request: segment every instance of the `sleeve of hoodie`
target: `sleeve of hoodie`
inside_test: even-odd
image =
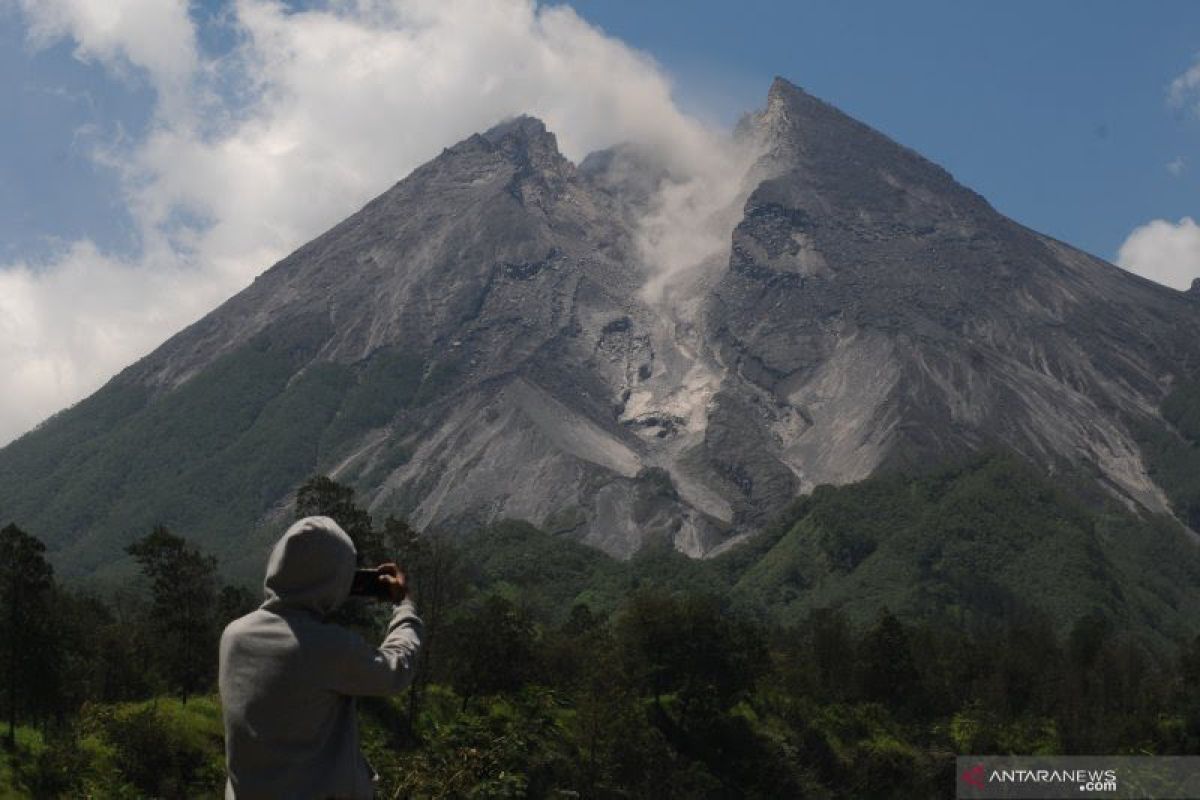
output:
[[[332,660],[328,688],[342,694],[354,696],[380,696],[398,693],[408,686],[411,681],[421,643],[423,628],[412,601],[406,600],[395,608],[383,641],[376,649],[360,636],[348,631],[344,642],[331,654]]]

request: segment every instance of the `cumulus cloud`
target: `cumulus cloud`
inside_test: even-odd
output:
[[[651,59],[598,30],[565,6],[539,6],[531,0],[334,0],[320,8],[296,13],[271,0],[237,0],[225,21],[236,43],[230,53],[206,54],[185,0],[20,0],[34,46],[69,39],[78,58],[98,65],[119,80],[147,81],[157,97],[153,120],[145,134],[96,147],[95,158],[118,172],[142,243],[138,257],[122,260],[106,255],[87,241],[76,242],[50,263],[0,265],[0,331],[11,344],[0,351],[0,369],[18,377],[0,397],[0,443],[8,440],[51,412],[86,395],[114,373],[239,289],[274,261],[344,217],[449,144],[517,113],[533,113],[555,131],[565,155],[577,160],[594,149],[629,140],[659,154],[680,187],[660,205],[669,214],[711,188],[716,136],[674,106],[669,78]],[[668,259],[661,242],[650,255]]]
[[[186,3],[173,0],[20,0],[20,5],[28,22],[28,37],[33,46],[42,46],[64,38],[73,39],[75,56],[81,60],[99,62],[116,75],[135,80],[143,74],[149,77],[158,93],[161,104],[175,114],[187,110],[187,87],[198,67],[198,57],[193,28],[188,16]]]
[[[12,435],[29,428],[73,398],[71,394],[96,387],[129,361],[130,353],[140,353],[147,345],[146,337],[157,333],[160,337],[176,327],[180,316],[198,316],[217,300],[217,293],[200,279],[186,288],[177,267],[147,270],[106,257],[87,241],[74,244],[50,269],[39,269],[26,264],[11,265],[0,271],[0,369],[6,375],[6,397],[0,400],[0,436]]]
[[[1183,217],[1177,224],[1166,220],[1154,220],[1134,230],[1120,247],[1117,260],[1118,264],[1127,270],[1165,285],[1182,290],[1188,289],[1195,278],[1200,277],[1200,226],[1190,217]]]
[[[1180,291],[1189,289],[1194,279],[1200,276],[1200,227],[1191,217],[1185,216],[1176,223],[1162,219],[1153,220],[1133,230],[1118,249],[1117,262],[1124,269]],[[1167,90],[1167,102],[1169,106],[1181,110],[1191,107],[1193,111],[1200,111],[1200,58],[1192,67],[1172,81]],[[1166,170],[1172,177],[1180,177],[1188,170],[1188,164],[1183,156],[1177,156],[1166,164]]]
[[[1200,59],[1194,65],[1185,72],[1173,80],[1169,86],[1167,98],[1170,105],[1175,108],[1182,109],[1195,101],[1200,91]]]

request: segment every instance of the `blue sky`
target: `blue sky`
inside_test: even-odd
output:
[[[679,160],[680,172],[702,189],[723,179],[718,131],[761,104],[773,75],[781,75],[933,159],[1022,223],[1180,289],[1200,273],[1200,226],[1195,225],[1200,158],[1200,5],[1190,2],[855,2],[739,3],[594,0],[535,6],[528,0],[315,0],[283,6],[270,0],[0,0],[0,101],[10,112],[0,130],[0,351],[0,366],[18,388],[0,398],[0,444],[98,387],[108,377],[248,283],[270,263],[340,219],[447,145],[510,114],[528,111],[544,117],[572,158],[622,139],[642,140]]]
[[[674,80],[682,108],[725,125],[759,104],[772,76],[780,74],[935,160],[1015,219],[1111,260],[1131,229],[1152,219],[1195,215],[1200,165],[1200,119],[1167,105],[1167,86],[1193,64],[1200,49],[1200,6],[1190,2],[965,2],[653,2],[582,0],[570,4],[586,19],[658,60]],[[92,162],[89,136],[112,134],[120,126],[134,136],[149,123],[154,92],[134,75],[117,80],[96,65],[74,59],[69,40],[35,52],[26,44],[24,19],[10,9],[0,20],[0,102],[17,112],[0,133],[0,259],[39,258],[64,241],[87,236],[101,246],[121,252],[137,247],[136,233],[118,193],[118,175]],[[228,44],[211,17],[224,3],[193,4],[193,17],[206,21],[207,46],[218,51]],[[1166,166],[1181,157],[1184,171],[1174,176]]]
[[[1193,64],[1200,49],[1200,5],[1193,2],[1140,3],[1087,0],[1044,2],[760,2],[645,3],[583,0],[573,4],[584,16],[630,44],[653,54],[678,79],[682,103],[727,120],[758,102],[773,75],[781,75],[934,160],[1015,219],[1112,261],[1129,231],[1148,220],[1196,214],[1200,176],[1200,119],[1167,106],[1167,86]],[[1187,167],[1174,177],[1166,166],[1180,156]]]

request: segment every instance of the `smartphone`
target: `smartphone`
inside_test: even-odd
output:
[[[391,593],[387,584],[380,580],[382,573],[377,569],[359,569],[355,572],[350,592],[351,596],[359,596],[384,600],[391,600]]]

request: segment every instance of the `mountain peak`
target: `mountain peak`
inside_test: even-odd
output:
[[[555,138],[553,134],[548,131],[544,123],[536,117],[530,115],[522,114],[505,120],[495,125],[481,136],[494,144],[499,145],[507,141],[539,141],[548,138],[553,142]]]
[[[741,122],[737,135],[753,137],[764,154],[761,164],[766,175],[792,176],[787,180],[808,186],[808,190],[841,196],[848,213],[856,213],[863,201],[873,205],[882,197],[907,196],[907,203],[928,206],[933,218],[991,209],[981,197],[956,182],[950,173],[902,144],[779,76],[770,85],[765,108]]]
[[[897,147],[889,138],[780,76],[773,80],[768,92],[766,108],[755,117],[753,123],[765,140],[769,150],[795,158],[823,161],[832,156],[835,162],[846,159],[853,151],[885,145]]]
[[[557,170],[567,163],[558,149],[556,136],[548,130],[541,120],[532,116],[523,114],[504,120],[482,133],[476,133],[445,150],[446,155],[465,155],[473,153],[499,153],[507,159],[521,167],[539,167]]]
[[[484,132],[471,137],[468,141],[480,145],[486,150],[499,153],[518,168],[520,179],[538,176],[559,180],[567,178],[575,169],[559,151],[555,134],[549,131],[541,119],[523,114],[503,121]]]
[[[774,76],[768,92],[768,101],[774,99],[785,100],[796,96],[805,97],[811,97],[807,92],[782,76]]]

